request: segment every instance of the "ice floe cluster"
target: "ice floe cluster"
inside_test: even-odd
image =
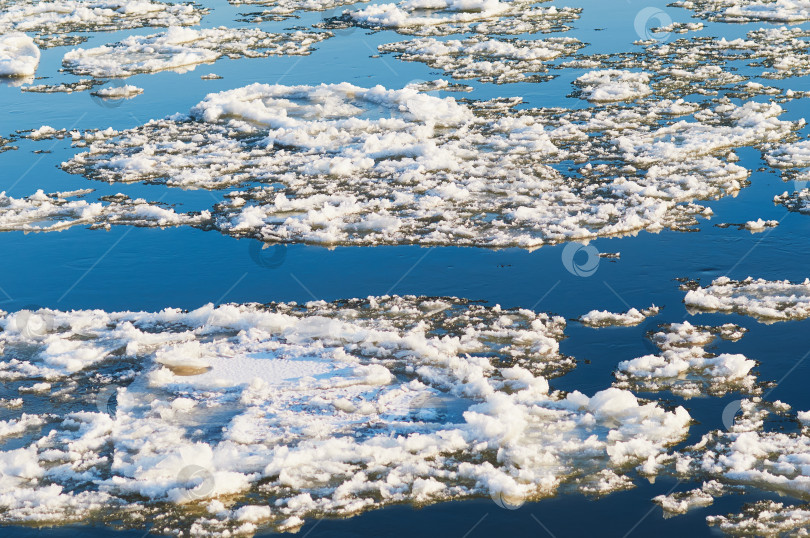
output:
[[[4,350],[2,397],[16,415],[0,424],[0,436],[24,436],[27,445],[0,451],[0,521],[37,523],[116,518],[126,527],[152,521],[151,532],[223,535],[251,534],[261,526],[290,531],[312,517],[343,516],[392,503],[427,503],[480,495],[519,500],[549,496],[560,488],[602,493],[631,486],[630,471],[655,476],[672,457],[667,447],[685,437],[691,418],[682,407],[667,411],[653,402],[643,403],[630,392],[611,387],[592,396],[552,391],[546,378],[568,368],[558,346],[565,320],[520,309],[509,310],[449,298],[384,297],[328,303],[208,306],[189,312],[171,309],[155,313],[129,312],[26,310],[0,316],[0,343]],[[52,403],[42,415],[27,414],[32,402],[46,394]]]
[[[694,11],[700,16],[713,21],[734,22],[767,21],[772,22],[795,23],[810,20],[810,3],[806,0],[680,0],[673,3],[674,6],[686,8]]]
[[[586,111],[514,110],[519,99],[471,103],[423,94],[413,87],[401,89],[363,88],[345,83],[315,86],[253,85],[208,96],[187,115],[158,120],[88,144],[87,149],[62,165],[65,170],[109,182],[150,181],[185,188],[219,188],[240,184],[251,188],[229,193],[226,201],[216,206],[214,227],[227,234],[254,237],[269,241],[333,244],[456,244],[533,247],[565,240],[695,226],[698,217],[711,216],[711,210],[693,202],[737,194],[750,172],[735,163],[732,148],[765,144],[788,136],[796,126],[777,117],[784,111],[777,104],[749,102],[739,106],[723,99],[695,114],[695,107],[682,101],[649,102],[639,109]],[[566,176],[553,166],[566,159],[584,163],[597,157],[605,163],[580,167],[577,176]],[[697,121],[674,121],[677,116],[692,113]]]
[[[125,77],[141,73],[151,73],[164,70],[188,71],[200,64],[213,62],[222,57],[235,58],[245,57],[258,58],[273,55],[304,55],[310,53],[312,45],[328,38],[331,34],[324,32],[305,32],[299,31],[281,34],[271,34],[255,28],[227,28],[195,29],[179,27],[172,27],[164,33],[145,36],[131,36],[118,43],[87,49],[74,49],[64,55],[63,64],[67,70],[77,75],[87,75],[99,78]]]
[[[548,75],[541,75],[549,70],[548,62],[561,56],[573,54],[584,45],[577,39],[564,37],[555,37],[539,40],[497,39],[476,35],[463,39],[441,40],[431,37],[425,37],[407,41],[385,44],[378,47],[380,51],[394,53],[398,59],[405,61],[417,61],[422,62],[435,69],[441,69],[445,75],[458,79],[470,79],[475,78],[485,82],[507,83],[521,81],[527,82],[544,80]]]
[[[711,525],[716,526],[726,534],[734,536],[806,536],[810,527],[810,509],[806,505],[802,506],[788,505],[773,501],[759,501],[746,506],[741,513],[724,516],[707,516],[707,522]]]
[[[0,34],[11,32],[27,32],[35,34],[37,43],[45,47],[79,43],[85,40],[85,35],[66,35],[81,32],[114,31],[152,26],[166,27],[177,25],[187,26],[199,23],[203,14],[207,12],[191,3],[162,2],[154,0],[113,1],[107,0],[5,0],[0,3]]]
[[[695,311],[735,313],[753,317],[764,323],[772,323],[778,321],[805,319],[810,316],[810,278],[800,283],[793,283],[789,281],[771,281],[749,277],[738,282],[727,277],[719,277],[706,287],[695,286],[687,292],[684,301],[688,309]]]
[[[615,374],[616,386],[646,392],[655,392],[666,390],[686,398],[708,394],[719,396],[731,391],[744,392],[754,392],[756,377],[750,373],[756,363],[743,355],[725,353],[717,355],[707,352],[704,348],[719,338],[735,341],[743,336],[744,329],[731,324],[715,327],[695,326],[685,321],[668,325],[648,336],[659,349],[660,353],[647,355],[619,363]]]
[[[777,492],[800,498],[806,497],[810,474],[805,463],[810,455],[810,438],[803,432],[768,431],[765,427],[765,420],[772,414],[785,415],[791,407],[781,402],[765,402],[758,398],[740,400],[738,412],[726,430],[714,430],[704,435],[697,444],[677,453],[675,467],[682,476],[703,477],[725,485],[742,486],[752,486],[765,491]],[[722,523],[724,518],[718,518],[715,523]]]

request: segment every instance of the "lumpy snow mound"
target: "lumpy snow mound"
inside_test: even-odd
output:
[[[0,33],[15,31],[30,32],[37,34],[37,42],[44,46],[54,46],[85,41],[85,37],[64,35],[75,32],[113,31],[150,26],[192,25],[199,23],[202,16],[206,12],[189,3],[167,3],[151,0],[115,1],[93,0],[0,0]]]
[[[792,283],[788,281],[770,281],[749,277],[741,281],[735,281],[725,277],[716,278],[708,287],[697,287],[687,292],[684,302],[689,309],[697,311],[736,313],[753,317],[765,323],[810,317],[810,278],[801,283]]]
[[[22,33],[16,32],[0,36],[0,77],[26,77],[34,75],[40,59],[40,50],[30,37]]]
[[[609,102],[635,100],[653,93],[649,86],[650,74],[616,70],[600,70],[587,73],[577,78],[575,82],[581,89],[584,98],[590,101],[599,102]]]
[[[224,27],[198,30],[173,26],[165,33],[146,36],[131,36],[119,43],[88,49],[75,49],[65,54],[63,64],[66,69],[77,75],[88,75],[99,78],[124,77],[140,73],[151,73],[164,70],[189,71],[199,64],[213,62],[224,56],[231,58],[244,57],[264,57],[272,55],[304,55],[310,53],[312,45],[329,37],[330,33],[297,31],[287,34],[271,34],[255,28],[232,29]]]
[[[187,115],[154,121],[89,144],[87,151],[62,164],[65,170],[105,181],[151,181],[186,188],[219,188],[235,184],[253,187],[231,193],[216,207],[214,228],[231,235],[255,237],[267,241],[331,244],[458,244],[495,247],[516,246],[527,248],[568,240],[695,226],[698,217],[711,215],[711,210],[693,202],[736,194],[748,176],[748,170],[731,162],[733,147],[762,144],[790,134],[795,125],[776,117],[784,111],[776,104],[749,102],[739,107],[723,99],[713,108],[702,111],[701,121],[672,121],[671,116],[695,110],[673,101],[646,104],[644,113],[605,111],[595,113],[571,112],[567,118],[546,117],[542,110],[514,110],[518,101],[470,103],[427,95],[410,86],[400,90],[359,87],[344,83],[314,86],[253,85],[208,96]],[[583,165],[572,178],[551,166],[570,158],[580,163],[597,157],[612,164]]]
[[[404,0],[398,3],[387,3],[371,5],[359,10],[344,13],[344,17],[359,25],[372,28],[388,28],[404,34],[425,35],[445,35],[472,32],[491,35],[504,34],[532,34],[556,30],[565,29],[565,23],[577,19],[580,9],[552,6],[546,7],[538,6],[535,0],[514,0],[508,1],[488,0]]]
[[[619,363],[615,376],[617,387],[650,392],[666,390],[686,398],[709,394],[719,396],[731,391],[754,392],[756,378],[750,373],[756,363],[743,355],[723,353],[717,356],[703,349],[718,337],[728,340],[738,340],[745,333],[738,327],[730,324],[718,327],[694,326],[688,322],[671,324],[649,336],[661,350],[660,354],[644,356]]]
[[[169,309],[156,313],[128,312],[27,310],[0,316],[3,390],[25,400],[50,392],[53,403],[43,415],[22,415],[0,424],[0,435],[26,435],[27,446],[0,451],[1,521],[53,523],[82,519],[122,520],[125,526],[142,526],[145,519],[153,522],[152,532],[224,535],[253,533],[260,526],[283,530],[299,528],[306,518],[347,515],[397,502],[429,503],[480,495],[515,500],[544,497],[563,487],[605,493],[632,484],[626,473],[640,472],[652,478],[672,456],[666,447],[685,438],[691,418],[682,406],[668,412],[653,402],[644,404],[629,392],[611,388],[592,395],[552,392],[541,370],[552,376],[566,361],[558,352],[565,320],[524,310],[504,310],[452,298],[383,297],[329,303],[207,306],[191,312]],[[75,391],[80,380],[90,391]]]
[[[623,313],[615,313],[607,311],[593,310],[581,316],[578,320],[585,325],[593,327],[624,326],[635,326],[642,322],[648,317],[657,315],[661,309],[653,304],[650,308],[639,310],[634,307]]]

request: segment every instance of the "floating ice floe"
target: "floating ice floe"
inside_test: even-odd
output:
[[[733,22],[767,21],[772,22],[784,22],[795,23],[810,20],[810,2],[806,0],[679,0],[671,5],[689,9],[694,11],[700,16],[714,21]]]
[[[89,49],[74,49],[64,55],[63,64],[68,71],[78,75],[88,75],[98,78],[125,77],[140,73],[150,73],[166,70],[188,71],[200,64],[213,62],[224,56],[231,58],[245,57],[256,58],[274,55],[304,55],[310,53],[312,45],[328,38],[331,34],[324,32],[307,32],[299,31],[283,34],[271,34],[255,28],[232,29],[223,27],[197,30],[188,28],[172,27],[164,33],[145,36],[131,36],[118,43]]]
[[[576,79],[575,84],[579,86],[585,99],[596,102],[609,102],[635,100],[653,93],[649,86],[650,74],[610,69],[594,71],[585,74]]]
[[[734,325],[715,327],[694,326],[688,322],[669,324],[649,337],[661,350],[660,354],[644,356],[619,363],[615,374],[617,387],[649,392],[666,390],[686,398],[693,397],[708,393],[719,396],[731,391],[754,392],[756,379],[750,372],[757,363],[741,354],[712,354],[703,349],[718,337],[730,340],[740,339],[745,331]]]
[[[474,496],[537,500],[562,488],[602,494],[629,487],[634,469],[651,478],[672,458],[667,447],[685,438],[691,418],[682,406],[668,412],[654,403],[641,403],[629,392],[612,388],[587,396],[575,391],[566,395],[550,390],[546,377],[568,367],[558,348],[565,320],[520,309],[506,310],[452,298],[383,297],[328,303],[206,306],[195,311],[128,312],[27,310],[0,316],[3,392],[48,380],[51,402],[46,416],[21,415],[6,424],[9,432],[30,440],[25,448],[0,450],[0,522],[56,523],[116,519],[126,527],[152,522],[151,532],[172,534],[181,529],[213,535],[251,534],[261,527],[291,531],[313,517],[345,516],[394,503],[429,503]],[[75,391],[78,381],[91,390]]]
[[[753,233],[763,232],[766,228],[772,228],[778,226],[779,221],[773,220],[764,220],[759,218],[755,221],[747,221],[744,225],[745,228]]]
[[[676,454],[675,468],[680,476],[698,477],[732,487],[752,486],[758,490],[806,499],[810,482],[810,474],[806,463],[810,457],[810,439],[805,432],[765,431],[765,419],[772,413],[785,415],[791,407],[779,402],[767,403],[757,398],[740,400],[739,410],[732,423],[727,424],[727,430],[714,430],[704,435],[698,443]],[[707,521],[732,534],[766,536],[783,536],[782,532],[799,529],[808,525],[806,507],[791,507],[765,502],[744,509],[742,513],[729,516],[708,516]],[[715,496],[723,492],[703,491],[709,495]]]
[[[774,197],[774,203],[783,205],[790,211],[792,211],[804,214],[810,214],[810,189],[804,187],[804,189],[790,193],[786,191],[782,194]]]
[[[745,506],[741,513],[724,516],[707,516],[707,521],[710,525],[718,527],[724,533],[734,536],[806,536],[810,530],[810,508],[806,505],[790,505],[768,500],[763,500]]]
[[[631,307],[627,312],[621,313],[614,313],[607,311],[593,310],[581,316],[578,320],[585,325],[593,327],[624,326],[635,326],[642,322],[647,318],[658,314],[661,308],[653,305],[649,308],[640,310]]]
[[[510,34],[533,34],[567,29],[566,23],[577,19],[582,9],[556,6],[542,7],[536,0],[404,0],[397,3],[373,4],[359,10],[343,12],[343,19],[364,27],[393,29],[402,34],[421,35],[446,35],[473,32],[487,35]]]
[[[783,175],[783,179],[791,181],[804,182],[810,181],[810,141],[806,140],[797,142],[779,145],[764,155],[769,165],[780,170]],[[790,195],[786,192],[775,198],[775,202],[784,204],[791,210],[802,212],[806,212],[805,196],[799,191]]]
[[[716,481],[709,481],[703,483],[701,487],[687,491],[657,496],[652,500],[661,506],[665,512],[665,516],[683,514],[693,509],[711,505],[714,501],[715,497],[722,495],[726,489],[724,485]]]
[[[215,209],[215,228],[233,236],[249,236],[271,241],[331,244],[454,244],[533,247],[566,240],[695,226],[698,217],[711,216],[711,210],[693,202],[736,194],[748,178],[748,170],[732,162],[734,147],[764,144],[787,136],[797,126],[777,118],[784,111],[776,104],[749,102],[739,107],[724,99],[694,115],[698,121],[673,121],[673,117],[694,112],[695,108],[679,100],[650,103],[638,110],[569,111],[513,110],[519,100],[470,103],[423,94],[411,86],[398,91],[341,84],[313,86],[254,85],[210,95],[186,115],[153,121],[112,137],[86,143],[88,150],[63,163],[64,170],[104,181],[148,181],[186,188],[213,188],[253,184],[253,188],[232,192]],[[603,164],[582,166],[572,178],[552,167],[567,158],[579,163],[599,159]]]
[[[143,89],[133,85],[125,85],[121,86],[109,86],[92,92],[93,95],[106,99],[129,99],[134,97],[143,93]]]
[[[173,210],[149,203],[142,199],[133,200],[123,195],[119,195],[102,199],[108,203],[94,202],[74,198],[88,194],[92,190],[64,192],[48,194],[39,189],[35,194],[24,198],[15,198],[8,196],[4,192],[0,193],[0,231],[12,231],[41,232],[62,230],[75,225],[91,225],[95,227],[104,227],[114,224],[154,227],[189,225],[199,225],[211,219],[210,213],[205,212],[194,214],[177,213]]]
[[[585,44],[574,38],[555,37],[542,40],[516,40],[496,39],[479,36],[473,36],[462,40],[447,40],[441,41],[434,38],[424,38],[381,45],[377,48],[383,52],[393,52],[401,60],[422,62],[435,69],[442,69],[445,75],[458,79],[467,79],[476,78],[484,82],[507,83],[511,82],[544,80],[544,76],[539,74],[548,72],[548,62],[561,56],[573,54]]]
[[[80,43],[87,39],[83,36],[67,35],[76,32],[115,31],[127,29],[154,26],[165,27],[177,25],[191,25],[199,23],[202,15],[208,11],[189,3],[168,3],[152,0],[114,1],[104,0],[8,0],[0,3],[0,34],[15,31],[37,33],[36,41],[43,47]]]
[[[749,277],[738,282],[727,277],[719,277],[706,287],[697,286],[687,292],[684,301],[688,310],[696,312],[725,312],[751,316],[764,323],[772,323],[778,321],[804,319],[810,316],[810,278],[801,283],[792,283],[788,281],[770,281]]]
[[[17,32],[13,32],[4,35],[0,35],[0,77],[29,77],[35,74],[41,55],[40,50],[31,38],[25,34]]]
[[[360,3],[364,0],[249,0],[228,0],[230,4],[237,6],[254,6],[265,7],[262,11],[245,14],[242,20],[246,22],[262,22],[270,20],[278,21],[293,17],[295,12],[300,11],[334,11],[339,14],[338,7]]]

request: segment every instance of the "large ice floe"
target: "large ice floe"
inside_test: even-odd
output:
[[[547,79],[548,62],[561,56],[573,54],[584,45],[578,39],[563,37],[556,37],[540,40],[518,40],[494,39],[477,35],[465,39],[441,40],[430,37],[381,45],[377,48],[381,51],[395,53],[397,58],[406,61],[417,61],[422,62],[435,69],[442,69],[445,75],[458,79],[467,79],[476,78],[484,82],[505,83],[523,81],[541,81]]]
[[[151,0],[115,1],[95,0],[0,0],[0,34],[14,31],[34,33],[36,41],[42,46],[54,46],[79,43],[85,40],[86,36],[66,35],[75,32],[111,31],[152,26],[192,25],[199,23],[202,15],[207,12],[191,3],[170,3]]]
[[[712,497],[723,494],[725,489],[749,486],[759,490],[788,495],[798,499],[807,499],[810,476],[806,463],[810,455],[810,439],[806,428],[795,432],[769,431],[765,421],[772,415],[787,415],[791,407],[780,402],[767,403],[756,397],[738,402],[737,412],[725,430],[714,430],[704,435],[696,444],[676,453],[675,469],[679,476],[709,480],[715,485],[712,491],[703,491],[704,505],[711,502],[706,496]],[[783,532],[808,526],[806,507],[795,507],[766,502],[761,502],[744,509],[742,513],[729,516],[708,516],[708,522],[731,534],[766,536],[784,536]],[[799,412],[796,416],[800,418],[807,413]]]
[[[41,189],[34,194],[24,198],[14,198],[0,192],[0,231],[15,231],[36,232],[59,231],[75,225],[90,225],[94,227],[108,227],[113,224],[149,227],[160,227],[186,225],[201,225],[211,220],[211,214],[206,211],[194,214],[177,213],[172,209],[140,199],[133,200],[122,194],[105,197],[99,202],[90,202],[80,198],[89,194],[92,190],[61,192],[46,194]]]
[[[515,110],[519,100],[465,102],[423,94],[413,87],[395,90],[341,84],[313,86],[253,85],[208,96],[186,115],[157,120],[87,144],[87,149],[62,165],[65,170],[109,182],[149,181],[185,188],[219,188],[236,185],[251,187],[231,193],[215,209],[214,228],[228,234],[271,241],[331,244],[460,244],[495,247],[516,246],[527,248],[573,239],[691,227],[712,211],[693,202],[737,194],[750,172],[735,163],[734,147],[761,145],[788,136],[797,125],[778,118],[783,111],[777,104],[749,102],[739,106],[720,98],[696,113],[694,104],[668,100],[640,103],[635,109],[609,108],[595,111]],[[601,159],[602,164],[581,166],[572,176],[553,167],[567,159],[579,163]],[[675,120],[692,112],[697,121]]]
[[[732,324],[715,327],[695,326],[686,321],[666,325],[648,336],[660,350],[660,354],[652,354],[619,363],[615,376],[617,387],[647,392],[655,392],[665,390],[686,398],[708,394],[719,396],[731,391],[744,392],[754,392],[756,379],[751,372],[756,363],[741,354],[724,353],[717,355],[708,352],[704,349],[718,338],[735,341],[744,335],[744,329]]]
[[[533,34],[567,29],[567,23],[577,19],[581,10],[577,8],[550,6],[545,7],[535,0],[404,0],[397,3],[373,4],[358,10],[344,12],[342,19],[364,27],[375,29],[393,29],[402,34],[421,35],[445,35],[472,32],[484,35],[516,34]]]
[[[243,14],[243,22],[260,22],[272,20],[277,21],[294,17],[296,11],[326,11],[333,13],[339,7],[363,2],[356,0],[228,0],[229,3],[236,6],[258,7],[265,8],[259,11]]]
[[[810,1],[806,0],[680,0],[673,3],[674,6],[683,7],[694,11],[700,16],[714,21],[733,22],[765,21],[794,23],[810,20]]]
[[[125,77],[140,73],[151,73],[164,70],[189,71],[199,64],[212,62],[222,57],[235,58],[243,57],[258,58],[274,55],[304,55],[310,53],[312,45],[332,35],[325,32],[306,32],[300,31],[278,34],[271,34],[255,28],[225,28],[197,29],[172,27],[164,33],[145,36],[131,36],[118,43],[87,49],[75,49],[65,54],[62,65],[69,71],[78,75],[88,75],[98,78]]]
[[[546,497],[562,489],[602,494],[632,485],[628,472],[654,476],[673,457],[666,447],[685,438],[691,419],[683,407],[666,411],[654,402],[642,403],[630,392],[611,387],[592,396],[550,390],[547,379],[568,370],[571,361],[558,351],[565,320],[520,309],[508,310],[453,298],[383,297],[328,303],[206,306],[190,312],[170,309],[155,313],[129,312],[26,310],[0,316],[0,341],[6,359],[0,366],[2,400],[17,414],[0,425],[0,437],[24,436],[27,446],[0,451],[0,521],[46,523],[100,519],[134,527],[150,520],[152,532],[224,535],[253,533],[259,527],[294,530],[308,518],[349,515],[395,502],[427,503],[481,495],[516,501]],[[51,403],[42,415],[21,413],[45,393]]]
[[[771,281],[749,277],[741,281],[737,281],[724,277],[719,277],[706,287],[694,286],[687,293],[684,299],[687,308],[693,312],[718,312],[735,313],[753,317],[764,323],[771,323],[779,321],[805,319],[810,316],[810,278],[800,283],[793,283],[789,281]]]
[[[29,77],[34,75],[40,59],[40,50],[30,37],[22,33],[17,32],[13,32],[5,35],[0,35],[0,77]]]

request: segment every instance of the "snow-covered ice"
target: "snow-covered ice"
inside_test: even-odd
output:
[[[581,10],[577,8],[550,6],[538,6],[536,0],[404,0],[397,3],[373,4],[358,10],[344,12],[344,17],[359,25],[372,28],[395,29],[398,33],[417,35],[446,35],[471,32],[493,35],[502,34],[530,34],[567,29],[566,23],[577,19]]]
[[[584,45],[575,38],[554,37],[542,40],[514,40],[496,39],[480,36],[473,36],[462,40],[445,40],[441,41],[431,37],[380,45],[379,50],[383,52],[392,52],[401,60],[422,62],[435,69],[442,69],[445,75],[458,79],[467,79],[476,78],[482,81],[501,83],[538,80],[538,74],[548,72],[548,62],[561,56],[573,54]]]
[[[705,347],[719,338],[737,340],[744,333],[736,326],[705,327],[692,325],[687,321],[668,325],[649,336],[660,349],[660,353],[647,355],[619,363],[615,374],[617,387],[652,392],[666,390],[686,398],[709,394],[720,396],[730,391],[754,392],[756,379],[751,372],[756,363],[744,355],[725,353],[717,355],[705,351]]]
[[[657,315],[660,311],[660,308],[654,305],[645,309],[639,310],[635,308],[630,308],[627,312],[619,313],[615,313],[603,310],[593,310],[581,316],[578,320],[585,325],[593,327],[622,326],[634,326],[639,324],[649,317]]]
[[[727,277],[719,277],[706,287],[696,287],[687,291],[684,301],[688,309],[696,311],[736,313],[753,317],[764,323],[769,323],[794,319],[804,319],[810,316],[810,279],[797,283],[786,281],[771,281],[749,277],[740,281],[731,280]]]
[[[18,32],[13,32],[4,35],[0,35],[0,77],[26,77],[34,75],[38,66],[41,54],[39,49],[32,39],[25,34]]]
[[[596,102],[608,102],[634,100],[648,95],[653,92],[649,86],[650,74],[616,70],[600,70],[587,73],[576,79],[575,84],[580,87],[584,98]]]
[[[252,533],[262,526],[290,531],[312,517],[343,516],[393,503],[427,503],[474,496],[502,495],[523,499],[551,496],[561,485],[599,493],[630,487],[629,471],[654,477],[672,457],[667,447],[685,437],[692,419],[682,407],[666,411],[654,402],[642,403],[630,392],[612,387],[592,395],[551,391],[548,379],[569,367],[559,351],[565,320],[520,309],[509,310],[449,298],[385,297],[329,303],[206,306],[190,312],[168,309],[157,313],[85,311],[22,311],[0,316],[0,338],[6,358],[0,374],[11,389],[47,378],[52,394],[62,394],[43,416],[21,415],[0,427],[32,439],[27,447],[0,451],[0,478],[6,487],[0,497],[0,521],[45,523],[114,517],[131,526],[150,518],[159,532]],[[79,380],[91,386],[84,405],[70,388]]]
[[[810,1],[806,0],[679,0],[672,5],[694,10],[699,15],[715,21],[734,22],[763,21],[795,23],[810,20]]]
[[[245,57],[256,58],[274,55],[304,55],[310,53],[312,45],[330,37],[330,33],[297,31],[283,34],[271,34],[255,28],[227,28],[223,27],[199,30],[180,27],[171,27],[164,33],[145,36],[131,36],[118,43],[87,49],[74,49],[64,55],[63,64],[67,70],[78,75],[88,75],[99,78],[124,77],[140,73],[151,73],[164,70],[188,71],[200,64],[213,62],[224,56],[231,58]]]
[[[796,126],[777,117],[784,111],[776,104],[749,102],[739,107],[724,99],[699,114],[700,121],[674,121],[673,117],[695,109],[670,100],[649,104],[645,112],[570,112],[570,118],[546,116],[541,111],[512,109],[520,101],[472,103],[427,95],[410,86],[398,91],[341,84],[314,86],[252,85],[207,96],[186,115],[157,120],[88,145],[88,149],[62,165],[67,171],[106,181],[151,181],[186,188],[217,188],[254,183],[253,188],[232,192],[215,209],[214,227],[227,234],[273,241],[330,244],[454,244],[533,247],[566,240],[695,226],[698,217],[711,216],[711,210],[693,202],[736,194],[745,183],[749,171],[733,162],[731,148],[763,144],[789,134]],[[616,165],[582,166],[574,179],[552,167],[566,158],[587,161],[586,152]]]
[[[106,227],[114,224],[153,227],[188,225],[200,225],[211,220],[211,215],[207,212],[193,214],[177,213],[172,209],[149,203],[143,199],[131,199],[124,195],[108,197],[98,202],[90,202],[80,198],[88,194],[93,190],[50,193],[46,194],[41,189],[34,194],[23,198],[10,197],[4,192],[0,192],[0,231],[15,231],[38,232],[58,231],[77,225],[90,225],[94,227]]]
[[[76,44],[86,40],[86,36],[66,35],[75,32],[113,31],[150,26],[166,27],[176,25],[197,25],[207,10],[202,9],[191,3],[172,3],[149,0],[120,1],[112,0],[7,0],[0,3],[0,34],[16,31],[33,33],[37,42],[42,46],[58,46],[68,44]]]

